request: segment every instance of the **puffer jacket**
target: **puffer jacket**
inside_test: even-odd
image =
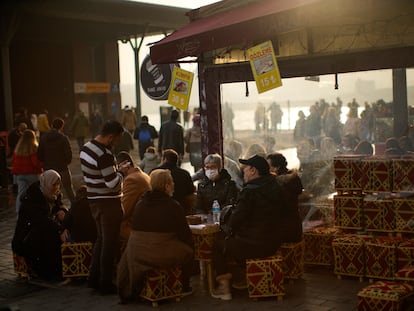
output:
[[[218,200],[221,208],[225,206],[236,202],[238,193],[238,190],[235,183],[225,168],[220,171],[220,178],[216,181],[212,181],[204,176],[202,180],[198,185],[197,196],[196,209],[198,213],[206,214],[210,212],[212,208],[212,204],[214,200]]]
[[[230,225],[234,238],[239,239],[249,244],[262,247],[264,252],[270,254],[276,251],[279,247],[282,241],[280,225],[282,212],[285,200],[283,194],[283,190],[272,174],[266,176],[262,176],[248,182],[241,191],[237,204],[230,218]]]

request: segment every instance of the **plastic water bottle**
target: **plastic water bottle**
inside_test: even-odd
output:
[[[214,200],[212,206],[213,222],[215,223],[219,223],[220,221],[220,206],[217,200]]]

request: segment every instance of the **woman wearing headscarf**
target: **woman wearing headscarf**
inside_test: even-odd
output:
[[[183,292],[192,293],[189,284],[190,272],[188,268],[193,259],[193,252],[192,235],[186,220],[182,206],[171,197],[174,190],[174,183],[170,171],[166,169],[156,169],[150,173],[152,190],[145,193],[134,209],[132,220],[132,230],[125,250],[121,258],[118,268],[117,279],[118,293],[123,304],[133,299],[139,293],[144,281],[145,272],[154,268],[168,268],[182,265],[183,277]]]
[[[40,176],[39,181],[32,184],[23,194],[21,200],[21,205],[17,222],[12,242],[12,249],[18,255],[24,257],[30,269],[34,274],[46,279],[52,279],[61,277],[61,255],[60,250],[61,240],[60,236],[62,229],[61,223],[66,213],[66,209],[62,206],[60,190],[61,177],[55,170],[47,170]]]

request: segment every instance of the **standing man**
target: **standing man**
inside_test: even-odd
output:
[[[129,166],[126,161],[120,163],[119,168],[111,151],[111,148],[118,143],[124,130],[121,124],[117,121],[110,120],[105,123],[100,133],[95,138],[84,145],[81,150],[80,157],[82,170],[87,188],[87,195],[92,215],[95,220],[97,229],[97,239],[94,245],[92,260],[88,282],[88,286],[98,290],[103,295],[116,294],[116,287],[113,282],[113,278],[115,269],[115,261],[119,252],[119,241],[120,227],[123,215],[121,200],[121,185],[124,177],[129,169]]]
[[[162,124],[160,129],[158,145],[158,153],[161,154],[163,150],[169,149],[173,149],[178,153],[179,157],[178,166],[180,166],[182,157],[184,156],[184,133],[183,128],[177,121],[179,114],[177,110],[172,110],[170,120]]]
[[[69,140],[67,136],[63,134],[64,122],[62,118],[55,118],[52,122],[52,129],[47,133],[41,136],[38,149],[38,157],[41,162],[43,162],[45,171],[51,169],[57,171],[61,177],[63,188],[70,202],[73,203],[75,198],[72,182],[71,173],[68,167],[72,160],[72,152]]]
[[[144,152],[145,154],[147,148],[151,146],[154,146],[154,139],[158,138],[158,134],[154,126],[150,125],[148,117],[145,115],[141,117],[141,122],[134,132],[134,138],[138,140],[138,150],[140,158],[142,161],[144,158]]]

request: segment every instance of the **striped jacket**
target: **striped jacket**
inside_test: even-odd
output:
[[[116,161],[110,150],[105,146],[95,140],[87,142],[81,149],[80,156],[82,170],[87,188],[87,192],[88,199],[96,199],[121,198],[121,186],[123,178],[121,173],[117,172]]]

